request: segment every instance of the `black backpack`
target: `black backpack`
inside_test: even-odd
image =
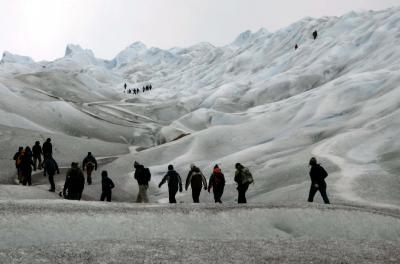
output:
[[[147,182],[149,182],[151,179],[151,174],[149,168],[144,168],[144,177]]]

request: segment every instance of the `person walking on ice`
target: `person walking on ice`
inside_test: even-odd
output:
[[[101,176],[102,174],[102,192],[100,200],[101,201],[107,200],[107,202],[111,202],[112,194],[112,190],[115,186],[113,182],[108,176],[108,175],[107,171],[102,171]]]
[[[139,203],[143,203],[141,202],[147,203],[149,202],[147,194],[147,190],[149,186],[149,183],[151,179],[151,174],[149,169],[144,167],[144,166],[135,161],[134,164],[135,172],[134,177],[137,181],[138,182],[139,190],[136,202]]]
[[[52,156],[46,156],[44,162],[43,161],[44,177],[47,174],[49,180],[50,186],[49,192],[55,192],[55,187],[54,176],[56,173],[56,171],[58,175],[60,173],[59,168],[57,163],[53,158]]]
[[[192,189],[192,194],[193,202],[195,203],[199,203],[199,199],[202,187],[204,187],[204,190],[207,190],[207,181],[205,177],[199,168],[193,164],[190,165],[191,169],[189,172],[186,181],[185,188],[186,192],[189,186],[189,183]]]
[[[208,187],[208,191],[209,193],[212,187],[213,191],[215,203],[222,203],[221,199],[224,191],[225,183],[225,179],[224,175],[218,165],[215,165],[213,171],[213,172],[210,178]]]
[[[245,167],[241,164],[240,163],[236,163],[235,167],[236,169],[234,181],[238,184],[237,188],[238,192],[238,203],[247,203],[246,196],[246,191],[247,191],[250,184],[254,182],[252,175],[249,170],[249,169]]]
[[[180,175],[175,171],[173,165],[168,165],[168,171],[166,175],[163,178],[159,185],[159,189],[166,182],[168,182],[169,198],[169,203],[176,203],[176,199],[175,196],[179,187],[179,192],[182,192],[182,183]]]
[[[326,171],[321,165],[317,163],[316,157],[312,157],[309,162],[311,169],[309,173],[311,180],[311,185],[309,195],[308,202],[313,202],[314,197],[317,191],[319,191],[323,199],[325,204],[330,204],[326,191],[327,187],[325,180],[325,178],[329,175]]]
[[[84,171],[86,167],[87,179],[88,186],[92,184],[92,174],[93,170],[97,171],[97,161],[90,151],[88,154],[84,159],[82,163],[82,168]]]

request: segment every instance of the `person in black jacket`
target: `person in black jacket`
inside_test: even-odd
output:
[[[49,139],[48,137],[46,141],[43,145],[42,150],[43,156],[52,155],[52,145],[50,137]]]
[[[112,190],[115,186],[113,182],[108,176],[108,175],[107,171],[102,171],[101,176],[102,174],[102,192],[100,200],[101,201],[107,200],[107,202],[111,202],[112,192]]]
[[[173,165],[169,165],[167,174],[165,175],[159,185],[159,189],[167,180],[168,182],[169,196],[169,203],[176,203],[176,201],[175,196],[177,192],[179,186],[179,192],[182,192],[182,183],[180,175],[174,170]]]
[[[47,156],[43,162],[44,176],[48,175],[50,186],[51,186],[49,190],[51,192],[55,192],[55,188],[54,177],[55,173],[59,174],[60,173],[59,168],[57,163],[53,158],[52,156]]]
[[[214,168],[213,172],[210,178],[208,187],[208,191],[209,193],[212,187],[213,189],[213,191],[215,203],[222,203],[221,198],[223,194],[224,190],[225,183],[225,179],[224,175],[218,165],[215,165]]]
[[[23,152],[23,153],[20,159],[21,159],[20,167],[22,178],[22,183],[25,187],[26,185],[31,186],[32,184],[32,177],[31,179],[32,173],[32,169],[34,166],[32,158],[32,152],[29,146],[27,146]]]
[[[79,168],[78,163],[72,161],[71,168],[67,171],[66,178],[63,190],[63,195],[66,199],[73,200],[80,200],[82,196],[82,194],[84,187],[85,179],[82,170]]]
[[[328,174],[324,168],[319,164],[317,164],[317,161],[315,157],[311,157],[309,164],[311,167],[311,169],[309,173],[311,180],[311,185],[309,195],[308,202],[313,202],[313,199],[317,191],[319,191],[323,199],[325,204],[330,204],[326,191],[327,186],[325,180],[325,179],[328,175]]]
[[[192,194],[193,202],[195,203],[199,203],[199,199],[202,188],[203,186],[206,191],[207,189],[207,181],[203,174],[199,168],[193,164],[191,164],[191,168],[189,172],[186,181],[185,188],[186,192],[189,186],[190,185],[192,189]]]
[[[143,203],[147,203],[149,202],[147,194],[147,190],[149,186],[149,182],[151,179],[151,174],[149,169],[144,167],[144,166],[135,161],[134,164],[135,172],[134,177],[137,181],[138,182],[139,190],[136,202],[138,203],[145,202]]]
[[[86,167],[87,177],[87,181],[88,185],[91,185],[92,183],[92,174],[93,170],[97,171],[97,161],[90,151],[88,154],[84,159],[82,163],[82,168],[84,171]]]
[[[43,151],[42,153],[42,148],[39,141],[36,141],[34,146],[32,148],[33,159],[34,165],[34,171],[36,171],[36,169],[41,169],[42,161],[42,157]]]
[[[313,37],[315,41],[318,35],[318,33],[316,29],[313,33]]]

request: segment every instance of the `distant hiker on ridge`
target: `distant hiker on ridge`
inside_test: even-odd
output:
[[[295,45],[295,50],[299,49],[298,48],[298,44]]]
[[[147,194],[147,190],[149,186],[149,182],[151,179],[151,174],[149,169],[144,167],[144,166],[135,161],[134,164],[135,172],[134,177],[137,181],[138,182],[139,190],[136,202],[139,203],[148,203],[149,201]]]
[[[316,29],[313,33],[313,37],[315,41],[316,40],[318,35],[318,33]]]
[[[124,86],[124,90],[125,92],[127,88],[127,84],[125,82]]]
[[[159,189],[166,182],[168,182],[169,198],[169,203],[176,203],[176,200],[175,196],[177,192],[179,186],[179,192],[182,192],[182,183],[180,175],[174,170],[173,165],[168,165],[168,171],[166,175],[163,178],[159,185]]]
[[[238,203],[247,203],[246,196],[246,191],[247,191],[250,184],[254,182],[252,175],[249,170],[249,169],[245,167],[241,164],[240,163],[236,163],[235,167],[236,169],[234,181],[238,184],[237,188],[238,192]]]
[[[199,203],[199,199],[202,188],[203,186],[205,191],[206,189],[207,191],[207,181],[203,174],[199,168],[193,164],[191,164],[190,167],[191,168],[189,172],[186,180],[185,189],[187,191],[190,183],[190,185],[192,189],[192,194],[193,202],[195,203]]]
[[[326,191],[327,186],[325,180],[325,179],[328,175],[328,174],[324,168],[319,164],[317,164],[317,161],[315,157],[311,157],[309,164],[311,167],[311,169],[309,173],[311,180],[311,185],[309,195],[308,202],[313,202],[313,199],[317,191],[319,191],[323,199],[325,204],[330,204]]]

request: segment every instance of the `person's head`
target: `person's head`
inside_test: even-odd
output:
[[[104,172],[103,170],[101,174],[102,178],[104,178],[108,177],[108,172],[104,170]]]
[[[141,164],[136,161],[134,161],[134,167],[135,169],[139,168],[140,165]]]
[[[174,170],[174,169],[173,165],[168,165],[168,169],[169,171]]]
[[[217,166],[215,166],[213,170],[214,173],[221,173],[221,169]]]
[[[214,167],[214,169],[219,168],[218,164],[217,163]]]
[[[313,166],[317,165],[317,161],[315,157],[312,157],[309,162],[310,167],[311,166]]]
[[[236,163],[235,166],[236,169],[242,169],[243,167],[243,165],[239,163]]]
[[[71,164],[71,168],[78,168],[78,163],[76,162],[72,162]]]
[[[51,142],[51,138],[47,138],[46,142],[50,143]]]
[[[40,143],[41,142],[37,141],[36,140],[35,145],[40,145]]]
[[[26,146],[25,150],[26,152],[30,152],[31,150],[29,146]]]
[[[190,166],[191,170],[195,169],[196,167],[194,163],[193,162]]]
[[[23,151],[23,147],[21,145],[18,150],[20,152],[22,152]]]

